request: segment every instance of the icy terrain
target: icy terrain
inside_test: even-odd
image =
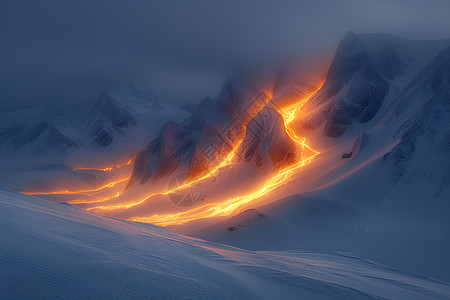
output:
[[[117,299],[132,298],[171,299],[324,299],[448,299],[450,295],[450,284],[406,273],[347,254],[322,251],[290,251],[286,252],[250,251],[187,237],[153,225],[129,222],[105,217],[62,204],[56,204],[7,190],[0,190],[0,298],[55,298],[62,299],[85,298]]]

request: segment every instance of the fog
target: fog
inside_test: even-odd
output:
[[[69,108],[85,108],[91,105],[102,89],[137,85],[178,104],[199,102],[206,95],[217,96],[225,77],[241,66],[275,64],[290,56],[301,56],[319,49],[333,49],[346,32],[351,30],[357,33],[383,32],[416,39],[438,39],[450,37],[450,1],[364,1],[359,0],[329,1],[157,1],[83,0],[77,1],[43,0],[38,1],[2,0],[0,6],[0,111],[9,111],[53,101]]]

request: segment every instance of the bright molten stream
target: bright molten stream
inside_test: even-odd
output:
[[[218,202],[209,201],[205,203],[199,203],[187,210],[162,214],[156,214],[146,217],[134,217],[129,220],[156,224],[162,226],[182,224],[197,219],[233,215],[239,212],[250,204],[262,198],[289,181],[293,174],[300,171],[302,167],[311,162],[319,153],[307,144],[306,138],[297,136],[291,124],[295,119],[296,115],[315,92],[308,96],[299,100],[299,102],[278,111],[283,118],[286,132],[289,136],[301,149],[301,157],[299,161],[283,169],[264,182],[258,189],[253,192]],[[102,214],[111,215],[114,211],[127,209],[141,204],[157,195],[165,195],[188,188],[215,175],[220,169],[233,164],[235,155],[242,141],[240,140],[226,158],[201,178],[183,184],[174,189],[152,194],[143,195],[136,199],[129,199],[124,203],[101,203],[116,198],[122,194],[128,180],[130,176],[122,176],[98,187],[78,190],[59,190],[48,192],[26,192],[31,195],[71,195],[80,198],[67,201],[72,204],[85,204],[98,203],[98,206],[92,206],[86,209]],[[112,172],[117,172],[121,169],[131,165],[134,158],[123,163],[103,168],[91,168],[76,166],[74,171],[81,170]],[[270,91],[266,89],[266,94],[270,95]],[[321,88],[322,82],[316,91]]]

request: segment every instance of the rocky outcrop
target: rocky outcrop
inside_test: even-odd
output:
[[[402,74],[408,61],[398,55],[397,48],[399,43],[393,38],[382,35],[370,35],[358,36],[350,32],[341,42],[329,69],[326,80],[320,91],[310,99],[305,106],[305,110],[315,111],[309,119],[305,119],[301,127],[306,130],[313,130],[324,124],[323,135],[329,137],[338,138],[348,130],[352,129],[357,123],[365,123],[371,120],[378,112],[391,86],[390,81]],[[407,52],[404,56],[408,57]]]
[[[239,161],[252,162],[258,167],[264,168],[271,167],[278,170],[288,166],[298,161],[298,157],[295,142],[291,140],[286,131],[282,116],[274,109],[269,104],[254,118],[249,122],[245,137],[237,152],[237,158]]]
[[[216,100],[205,98],[194,111],[191,118],[187,123],[182,125],[171,121],[163,128],[176,128],[176,130],[163,129],[156,139],[152,141],[145,151],[140,153],[135,163],[132,178],[129,183],[129,187],[139,180],[140,184],[146,183],[151,177],[153,185],[162,178],[172,174],[174,170],[179,169],[186,174],[188,180],[199,178],[223,161],[244,137],[246,125],[262,108],[269,100],[269,96],[261,89],[256,88],[248,79],[239,75],[227,79],[219,96]],[[170,145],[166,151],[161,141],[166,141],[165,145]]]

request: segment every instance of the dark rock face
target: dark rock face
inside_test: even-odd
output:
[[[363,150],[367,144],[369,139],[369,135],[366,133],[364,132],[356,138],[351,151],[342,155],[342,159],[352,158],[353,157],[357,157],[362,150],[363,152]]]
[[[226,80],[218,99],[205,98],[194,111],[190,120],[184,126],[173,122],[168,122],[161,131],[158,137],[150,143],[146,150],[139,155],[135,163],[132,177],[127,187],[131,187],[140,177],[139,183],[142,184],[153,178],[151,183],[155,183],[162,178],[171,175],[177,168],[184,168],[188,180],[201,177],[223,160],[244,137],[247,122],[255,116],[269,100],[268,96],[243,78],[237,76]]]
[[[344,159],[351,158],[353,154],[352,152],[348,152],[350,153],[346,153],[342,154],[342,157],[340,158]]]
[[[266,218],[268,217],[256,209],[248,209],[233,217],[226,221],[226,223],[230,223],[227,225],[233,225],[227,227],[227,231],[231,232],[236,231],[243,228],[243,227],[252,223],[257,222]],[[219,225],[221,225],[220,222]]]
[[[158,153],[158,159],[154,171],[153,182],[155,182],[161,178],[174,172],[181,163],[183,155],[192,148],[192,142],[184,138],[186,136],[186,132],[184,128],[173,121],[169,121],[163,128],[160,135],[151,149],[152,153]]]
[[[169,121],[162,129],[160,135],[154,140],[150,144],[147,148],[138,155],[134,164],[133,172],[127,187],[129,187],[134,184],[139,177],[141,185],[153,178],[152,182],[155,183],[160,179],[173,173],[178,168],[193,149],[194,141],[187,136],[188,132],[185,128],[173,121]]]
[[[188,169],[188,179],[193,179],[203,174],[214,167],[226,158],[227,155],[232,151],[239,140],[243,138],[244,130],[245,126],[240,119],[236,119],[234,122],[230,123],[228,127],[222,128],[217,127],[215,124],[208,124],[204,129],[202,134],[198,140]]]
[[[44,148],[51,149],[58,149],[59,151],[63,151],[70,148],[78,148],[78,144],[63,134],[54,127],[50,126],[47,130],[48,130],[48,134],[44,137],[43,142]]]
[[[447,48],[426,68],[421,72],[411,84],[414,89],[406,89],[405,97],[399,97],[394,106],[394,114],[397,117],[404,113],[407,107],[404,102],[409,99],[410,106],[414,105],[411,101],[411,95],[426,95],[425,91],[429,91],[428,98],[421,96],[420,101],[415,104],[417,107],[414,114],[406,119],[399,127],[394,137],[400,136],[400,141],[391,151],[384,155],[383,161],[392,163],[394,168],[393,175],[393,181],[397,182],[404,176],[408,169],[409,162],[416,158],[419,140],[421,140],[421,145],[427,145],[426,149],[421,150],[422,155],[427,155],[420,161],[426,161],[428,157],[434,158],[433,162],[435,166],[427,166],[436,174],[441,173],[443,180],[442,184],[446,185],[450,184],[450,167],[449,160],[445,158],[450,151],[450,48]],[[420,166],[415,166],[417,172]]]
[[[370,48],[368,41],[372,37],[359,36],[349,33],[340,44],[328,72],[326,80],[320,91],[310,99],[305,108],[311,110],[321,107],[320,111],[316,112],[312,118],[304,121],[303,128],[312,130],[325,123],[323,135],[329,137],[338,138],[346,131],[352,129],[355,123],[365,123],[371,120],[378,112],[390,88],[389,81],[402,73],[405,63],[398,55],[394,47],[389,40],[378,46],[376,50]]]
[[[182,172],[186,172],[186,180],[192,180],[203,176],[223,162],[242,140],[240,148],[236,151],[236,155],[240,161],[251,162],[260,167],[268,167],[278,170],[295,163],[298,157],[295,144],[286,133],[283,120],[277,109],[297,103],[301,100],[310,95],[316,84],[311,78],[304,78],[305,83],[301,88],[293,84],[288,70],[281,70],[274,86],[258,86],[240,74],[226,80],[218,98],[214,100],[208,97],[202,100],[194,111],[190,120],[184,125],[179,125],[185,129],[185,139],[189,139],[189,149],[177,168],[182,168]],[[160,159],[158,148],[155,153],[140,154],[136,162],[134,176],[129,185],[133,185],[136,181],[135,177],[141,177],[140,183],[145,182],[142,178],[155,177],[154,166]],[[184,143],[183,139],[178,143]]]
[[[286,107],[308,96],[308,89],[299,89],[291,82],[289,70],[282,70],[278,75],[272,90],[274,97],[268,97],[261,87],[257,88],[247,79],[237,76],[226,80],[218,99],[205,98],[195,109],[189,122],[178,126],[182,137],[172,140],[161,135],[168,134],[176,135],[175,132],[161,132],[159,137],[150,143],[146,151],[136,159],[134,174],[129,186],[140,178],[140,184],[151,179],[153,183],[181,168],[189,180],[201,177],[223,160],[242,139],[242,143],[236,154],[239,160],[253,163],[259,167],[272,167],[277,170],[298,161],[294,143],[286,133],[282,118],[276,109],[271,110],[268,104],[269,99],[272,108]],[[323,127],[323,135],[327,137],[338,138],[360,124],[369,122],[377,115],[387,95],[399,76],[403,75],[410,62],[409,53],[403,40],[381,35],[357,35],[349,33],[341,42],[329,69],[323,86],[303,107],[305,118],[299,122],[301,130],[312,131]],[[361,150],[368,136],[363,134],[356,142],[350,153],[344,153],[343,158],[354,158]],[[174,144],[172,153],[159,146],[163,140]],[[438,74],[430,81],[436,86],[442,84],[442,74]]]
[[[287,134],[282,116],[274,109],[268,105],[254,118],[249,122],[245,137],[237,152],[237,156],[238,160],[249,162],[253,162],[258,167],[263,167],[273,166],[276,171],[292,164],[298,160],[295,142],[293,142]]]

